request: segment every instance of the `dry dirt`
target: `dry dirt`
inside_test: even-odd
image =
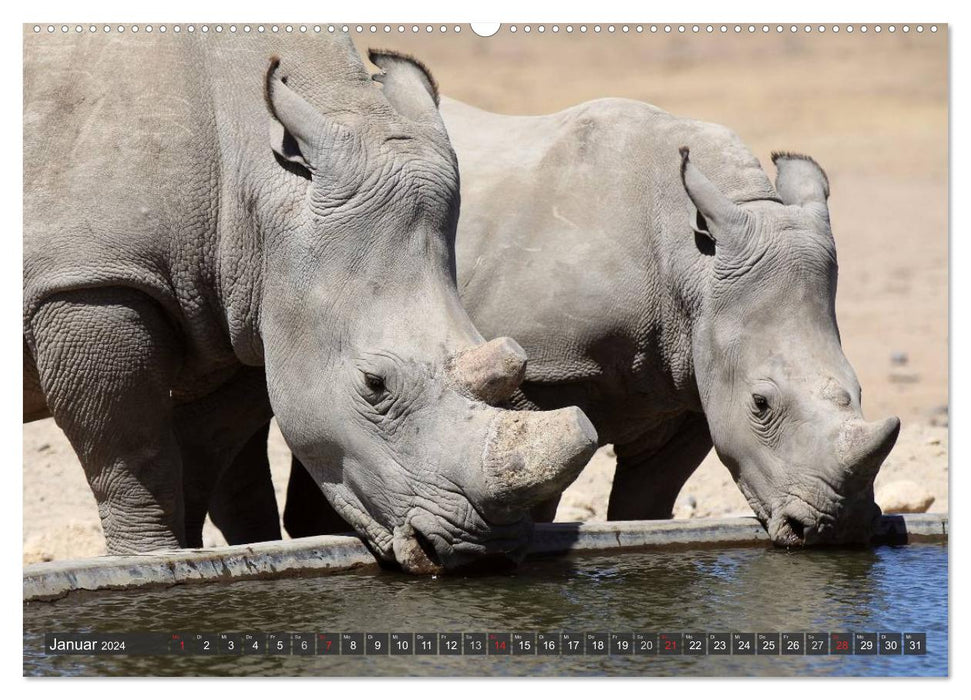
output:
[[[381,35],[358,44],[397,48],[419,56],[432,68],[444,94],[496,112],[523,114],[549,113],[594,97],[616,96],[644,100],[672,112],[729,125],[767,166],[772,149],[809,152],[827,169],[831,183],[831,216],[841,265],[837,310],[845,350],[864,387],[864,409],[869,419],[898,414],[904,425],[898,444],[878,477],[877,489],[893,480],[912,480],[936,497],[929,510],[948,510],[948,124],[946,31],[930,34],[780,35],[626,35],[506,34],[486,39],[475,37],[466,28],[461,35]],[[104,550],[96,508],[77,460],[59,429],[49,419],[23,426],[24,562],[101,554]],[[675,514],[695,517],[746,512],[747,506],[724,468],[712,454],[682,491]],[[603,518],[613,467],[610,447],[603,448],[564,499],[557,519]],[[290,461],[280,434],[274,430],[270,448],[275,482],[283,489]],[[210,525],[204,534],[208,545],[222,540]]]

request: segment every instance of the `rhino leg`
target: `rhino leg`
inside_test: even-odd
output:
[[[238,536],[245,538],[253,520],[265,514],[269,519],[269,526],[256,528],[252,535],[261,539],[246,539],[245,542],[280,538],[277,513],[271,482],[269,486],[270,505],[263,502],[266,494],[260,491],[249,493],[249,483],[239,483],[233,478],[221,478],[253,435],[268,425],[272,412],[269,402],[262,368],[242,367],[214,392],[190,402],[178,405],[175,410],[176,432],[182,452],[186,539],[189,547],[202,547],[202,529],[207,511],[212,511],[214,502],[225,511],[237,510],[239,517],[231,516],[233,539],[226,535],[230,544],[245,543],[233,540]],[[250,506],[260,507],[251,513],[246,509]],[[264,449],[266,442],[266,431],[262,434]],[[221,481],[227,485],[219,489]]]
[[[209,503],[209,513],[213,522],[221,531],[229,544],[242,544],[282,539],[279,516],[266,448],[270,423],[265,423],[245,444],[230,467],[224,471]]]
[[[50,417],[50,413],[40,382],[39,374],[35,360],[25,338],[24,337],[23,348],[23,423]]]
[[[684,484],[710,451],[712,444],[705,415],[698,413],[688,413],[673,424],[667,423],[634,442],[615,446],[617,465],[608,507],[607,520],[638,520],[671,518],[676,498]]]
[[[353,529],[347,524],[325,498],[322,492],[302,463],[295,456],[292,461],[283,519],[285,529],[293,538],[347,532]]]
[[[177,548],[185,544],[181,453],[174,430],[170,389],[182,358],[176,334],[156,302],[133,289],[115,288],[79,290],[53,296],[43,303],[30,321],[40,382],[53,418],[65,433],[79,457],[96,500],[110,555]]]

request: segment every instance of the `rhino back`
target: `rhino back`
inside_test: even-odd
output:
[[[226,326],[246,322],[233,315],[246,315],[255,280],[260,273],[260,227],[284,224],[289,212],[301,202],[306,180],[282,170],[274,160],[267,137],[267,114],[262,93],[263,78],[271,56],[280,55],[291,82],[312,104],[326,110],[340,92],[343,109],[368,108],[367,75],[350,42],[319,36],[245,36],[190,33],[38,36],[28,32],[24,42],[24,321],[44,299],[57,292],[96,286],[129,286],[149,294],[163,306],[187,338],[187,353],[211,359],[231,355]],[[363,93],[360,101],[347,103],[347,91]]]
[[[707,261],[697,248],[689,222],[690,202],[681,185],[679,146],[689,145],[693,158],[732,199],[743,201],[776,197],[774,189],[755,158],[733,132],[721,126],[680,118],[643,102],[603,98],[548,116],[514,117],[491,114],[451,100],[443,100],[443,113],[459,160],[463,201],[457,243],[458,277],[462,299],[484,336],[509,335],[518,339],[530,356],[526,378],[536,402],[546,408],[569,400],[581,406],[599,427],[628,421],[642,428],[645,418],[684,407],[685,394],[694,392],[688,322],[683,311],[702,281]],[[621,396],[650,394],[640,416],[635,406],[624,404],[623,416],[607,417]]]

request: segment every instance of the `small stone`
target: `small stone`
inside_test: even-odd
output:
[[[39,452],[43,452],[49,450],[51,446],[49,443],[44,443],[39,446],[38,445],[37,451]]]
[[[899,384],[913,384],[921,382],[921,376],[916,373],[893,372],[888,376],[888,380],[892,383]]]
[[[925,488],[915,482],[907,480],[901,480],[886,484],[878,489],[875,495],[875,499],[884,513],[926,513],[935,500],[934,496]]]
[[[673,513],[673,517],[676,519],[689,519],[697,516],[697,502],[695,498],[689,495],[684,502],[676,504]]]
[[[901,351],[896,351],[891,353],[891,363],[896,366],[903,366],[907,364],[909,360],[908,353]]]
[[[948,405],[944,404],[936,407],[932,410],[929,421],[932,426],[941,427],[948,427],[949,423],[949,410]]]

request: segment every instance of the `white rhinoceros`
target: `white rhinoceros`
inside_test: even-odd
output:
[[[509,338],[484,343],[460,304],[454,281],[454,236],[459,203],[456,161],[441,120],[433,80],[418,62],[386,53],[374,59],[398,68],[382,89],[372,81],[348,38],[315,35],[143,34],[36,34],[24,29],[24,420],[53,416],[76,449],[97,502],[110,554],[198,545],[213,486],[243,445],[275,414],[287,441],[332,505],[380,555],[416,573],[460,566],[487,556],[521,557],[529,537],[528,507],[568,485],[596,448],[596,431],[576,407],[534,414],[495,409],[521,382],[525,356]],[[248,510],[273,507],[272,492],[236,490],[236,499],[222,499],[223,518],[246,521]],[[250,540],[280,536],[275,521],[240,526]]]

